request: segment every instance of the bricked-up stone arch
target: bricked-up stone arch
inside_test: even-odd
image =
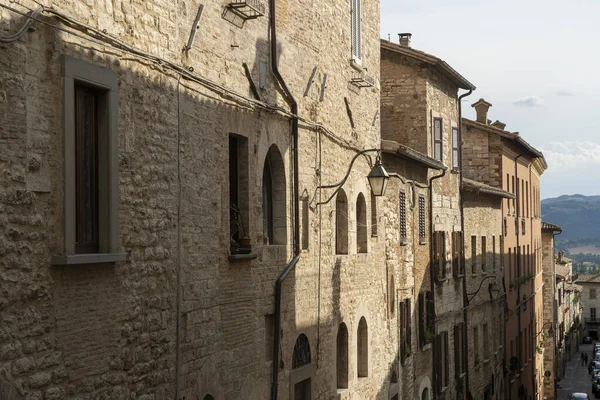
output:
[[[307,336],[303,334],[300,334],[297,339],[294,347],[292,365],[292,369],[296,369],[306,365],[311,364],[311,360],[310,345]]]
[[[361,317],[358,327],[357,336],[357,373],[358,377],[368,377],[368,329],[366,319],[363,317]]]
[[[343,389],[348,388],[349,375],[348,372],[348,331],[345,323],[341,323],[338,329],[336,351],[336,358],[337,380],[337,389]]]
[[[424,388],[421,395],[421,400],[430,400],[429,392],[429,388]]]
[[[340,189],[337,195],[336,200],[336,254],[348,254],[348,203],[346,194],[343,189]]]
[[[357,253],[367,253],[368,244],[367,237],[367,213],[365,197],[362,193],[359,193],[356,203],[356,227]]]
[[[272,145],[269,150],[265,159],[263,170],[263,182],[262,198],[263,220],[263,243],[268,244],[285,245],[287,241],[286,191],[285,168],[281,154],[276,145]]]

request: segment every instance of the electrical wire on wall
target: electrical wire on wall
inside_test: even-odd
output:
[[[296,118],[304,124],[302,128],[319,131],[342,147],[356,151],[363,150],[355,144],[344,139],[321,124],[292,113],[280,106],[266,103],[243,95],[208,79],[193,73],[193,68],[186,68],[161,57],[146,52],[128,44],[108,34],[106,30],[101,30],[79,21],[50,7],[46,7],[41,4],[39,9],[34,10],[16,1],[14,2],[30,12],[26,13],[4,4],[0,4],[0,7],[27,18],[26,24],[16,34],[0,37],[8,43],[20,39],[28,30],[34,21],[45,25],[62,32],[84,40],[90,41],[103,47],[107,45],[124,53],[130,54],[155,65],[157,71],[168,69],[172,70],[186,79],[199,84],[226,99],[247,107],[262,109],[269,112],[285,116],[292,119]],[[72,29],[67,29],[46,21],[41,18],[43,14],[49,14],[57,18]],[[81,47],[86,47],[78,43],[71,43]],[[94,49],[107,53],[106,49]]]

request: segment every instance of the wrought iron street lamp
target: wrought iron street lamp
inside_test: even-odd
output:
[[[367,177],[371,188],[371,190],[374,196],[384,196],[385,192],[390,176],[385,169],[382,164],[379,156],[378,156],[375,164]]]

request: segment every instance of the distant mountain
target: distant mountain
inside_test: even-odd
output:
[[[562,227],[563,233],[556,238],[562,242],[567,241],[584,241],[600,243],[600,196],[586,196],[578,194],[572,195],[565,195],[555,198],[544,199],[541,203],[542,216],[542,220]]]

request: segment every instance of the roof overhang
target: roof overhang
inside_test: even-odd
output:
[[[388,140],[381,140],[381,151],[386,154],[397,156],[419,164],[428,168],[439,170],[446,170],[447,168],[444,164],[432,158],[409,147],[402,145],[397,142]]]

